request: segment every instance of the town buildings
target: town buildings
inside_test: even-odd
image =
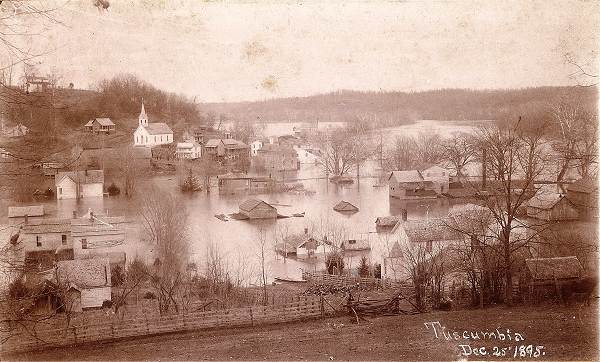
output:
[[[300,162],[298,158],[297,153],[292,147],[287,147],[274,144],[266,144],[256,151],[256,154],[252,161],[256,169],[267,171],[295,171],[300,169]]]
[[[138,126],[134,133],[134,146],[140,146],[151,147],[164,144],[169,144],[174,141],[173,132],[169,126],[165,123],[155,122],[151,124],[149,121],[142,101],[141,111],[137,121],[139,121]]]
[[[389,196],[400,199],[412,199],[435,198],[449,191],[450,171],[440,166],[435,165],[428,168],[421,170],[393,171],[388,178],[389,184]]]
[[[185,159],[192,160],[200,158],[202,155],[202,149],[201,145],[195,142],[179,142],[176,147],[175,154],[175,158],[180,159]]]
[[[104,170],[85,170],[83,171],[74,171],[60,172],[55,176],[56,196],[58,200],[67,199],[97,197],[103,197],[104,175]]]
[[[96,118],[91,120],[84,125],[84,129],[88,132],[97,134],[100,133],[109,134],[115,131],[115,125],[110,118]]]

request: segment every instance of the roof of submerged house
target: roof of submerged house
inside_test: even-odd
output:
[[[358,207],[346,201],[343,200],[341,201],[332,208],[336,211],[351,212],[355,212],[359,211]]]
[[[248,199],[243,202],[239,205],[239,209],[245,211],[250,211],[257,207],[258,205],[263,204],[267,205],[271,208],[275,209],[273,206],[260,199]]]
[[[406,171],[392,171],[388,179],[389,180],[393,179],[394,181],[398,183],[418,182],[425,181],[421,174],[418,170],[408,170]]]

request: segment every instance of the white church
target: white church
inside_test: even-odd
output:
[[[169,144],[173,142],[173,132],[169,126],[165,123],[149,123],[147,115],[144,108],[144,104],[142,101],[141,111],[139,117],[139,124],[134,134],[134,146],[143,146],[150,147],[163,144]]]

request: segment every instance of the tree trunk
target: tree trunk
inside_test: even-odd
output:
[[[505,238],[504,253],[505,275],[505,280],[506,284],[505,289],[505,302],[507,306],[512,306],[512,277],[511,262],[510,245],[506,236]]]

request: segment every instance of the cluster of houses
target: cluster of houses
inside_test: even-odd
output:
[[[40,301],[36,307],[49,310],[55,307],[56,298],[68,298],[73,305],[73,312],[102,307],[105,301],[111,301],[111,276],[117,268],[124,271],[127,255],[117,247],[125,243],[126,235],[125,227],[127,222],[125,218],[94,214],[90,209],[86,215],[79,217],[74,211],[72,218],[54,218],[46,217],[43,206],[23,206],[21,207],[9,207],[8,214],[12,224],[18,227],[18,232],[11,238],[11,242],[23,255],[25,284],[32,288],[49,288],[54,294]]]

